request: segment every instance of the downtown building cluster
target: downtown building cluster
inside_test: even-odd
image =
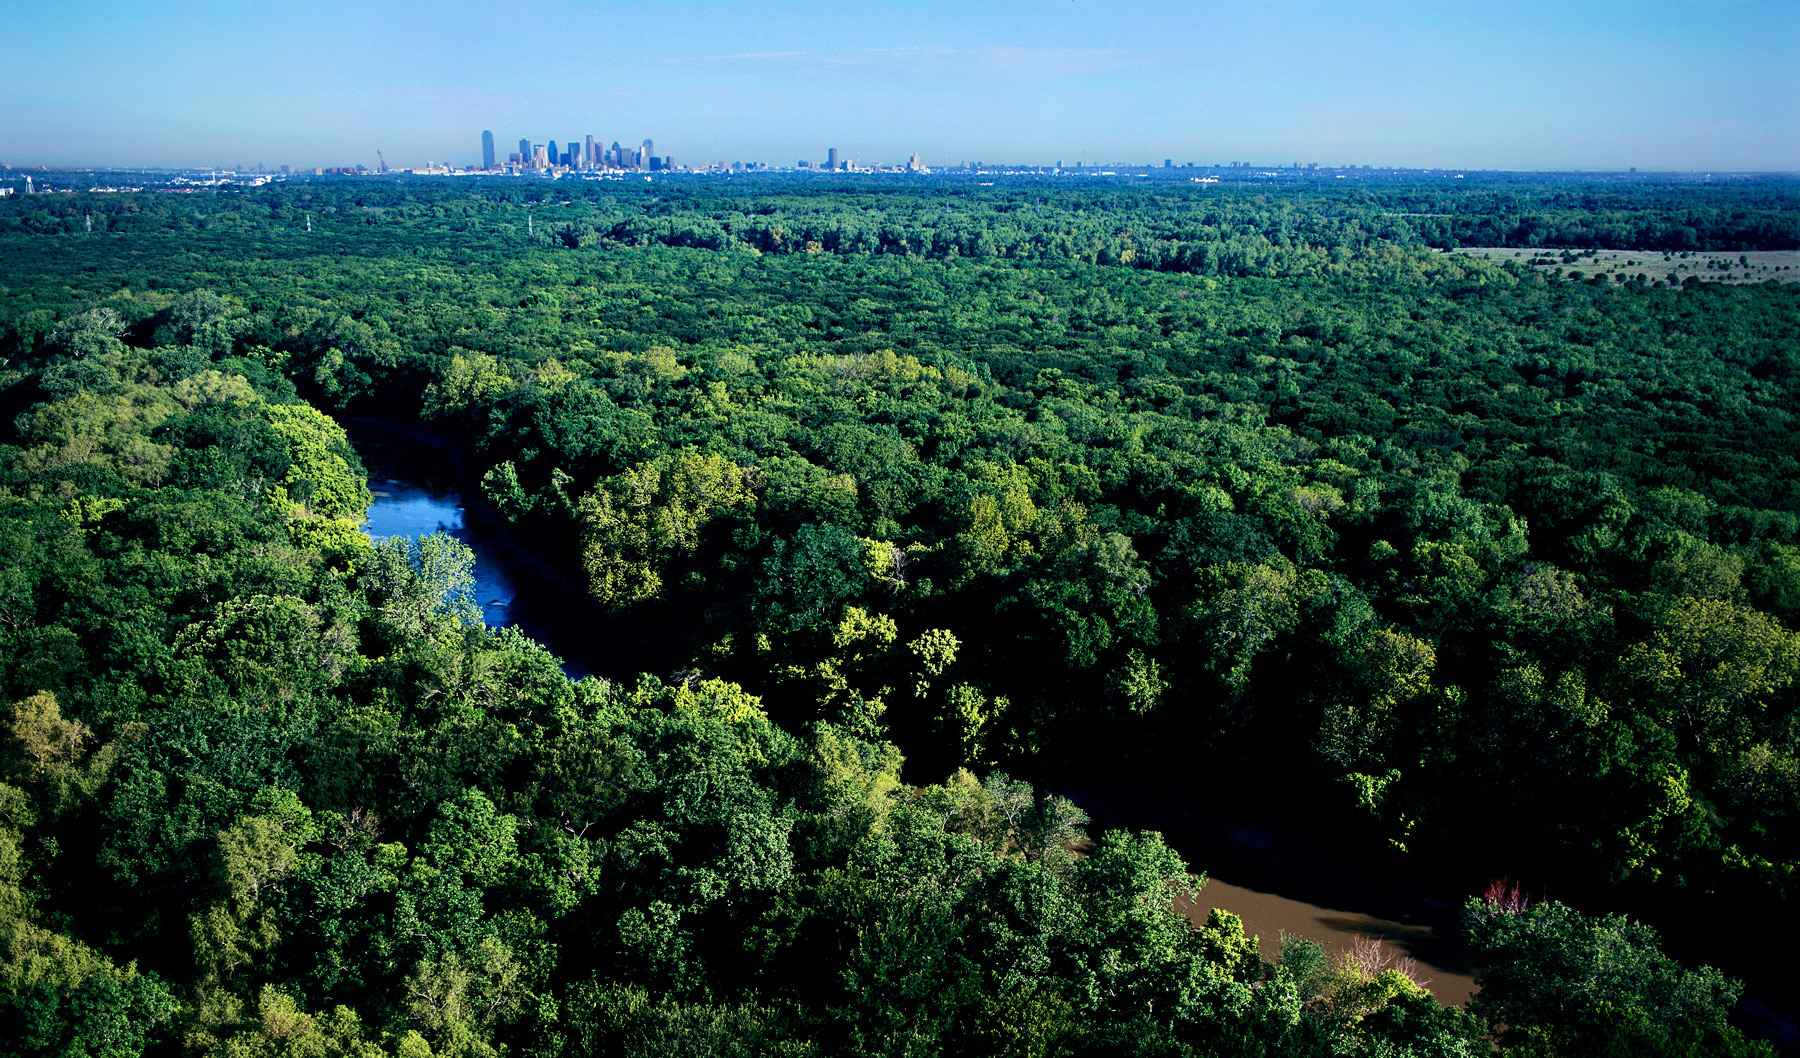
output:
[[[673,168],[672,158],[655,156],[652,140],[646,138],[638,148],[624,147],[615,140],[609,148],[589,134],[581,143],[571,139],[561,149],[555,140],[534,144],[528,139],[518,140],[518,150],[509,154],[504,164],[499,162],[493,133],[485,130],[482,134],[482,169],[490,171],[507,170],[525,172],[586,171],[617,170],[653,171]]]

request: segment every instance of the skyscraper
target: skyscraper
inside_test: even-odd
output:
[[[482,132],[482,149],[483,169],[494,169],[496,162],[495,141],[492,130]]]
[[[529,140],[522,138],[519,142],[519,154],[524,164],[529,165],[533,156],[532,145]]]
[[[837,148],[833,147],[828,149],[827,169],[836,170],[838,167],[838,153]]]
[[[638,168],[643,169],[649,169],[652,165],[652,159],[654,151],[652,140],[647,138],[643,141],[639,155],[638,162]]]
[[[595,145],[593,136],[591,134],[585,137],[584,164],[588,168],[598,168],[600,160],[596,157],[595,150]]]
[[[548,161],[550,166],[554,167],[560,164],[558,148],[556,141],[550,141],[548,145]]]

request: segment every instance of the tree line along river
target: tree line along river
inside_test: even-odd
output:
[[[1394,886],[1332,880],[1330,867],[1278,835],[1247,827],[1189,825],[1177,806],[1129,807],[1077,796],[1099,820],[1126,827],[1158,826],[1194,868],[1207,870],[1207,881],[1198,902],[1180,909],[1199,924],[1215,906],[1239,915],[1247,933],[1257,936],[1264,959],[1276,958],[1282,933],[1310,937],[1335,952],[1349,948],[1359,938],[1379,940],[1401,957],[1416,960],[1419,976],[1442,1004],[1461,1005],[1476,991],[1475,971],[1449,933],[1454,909]],[[582,605],[561,586],[522,567],[520,557],[501,534],[471,516],[443,453],[419,436],[375,421],[350,422],[351,439],[368,468],[373,499],[364,528],[375,539],[446,532],[469,546],[474,554],[474,599],[490,626],[513,625],[560,656],[570,677],[632,672],[637,652],[628,644],[609,644],[591,638],[576,642],[567,629],[581,627]],[[1235,862],[1240,869],[1220,877],[1215,865],[1220,857]],[[1287,894],[1304,892],[1313,900]]]

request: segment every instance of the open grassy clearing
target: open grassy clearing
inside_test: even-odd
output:
[[[1603,271],[1616,279],[1621,275],[1634,279],[1642,274],[1650,282],[1684,281],[1691,275],[1708,282],[1750,283],[1773,280],[1784,283],[1800,282],[1800,251],[1683,252],[1614,250],[1571,251],[1560,248],[1464,247],[1450,252],[1486,257],[1498,261],[1518,260],[1562,277],[1589,279]]]

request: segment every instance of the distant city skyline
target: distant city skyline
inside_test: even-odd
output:
[[[727,7],[676,0],[654,5],[533,0],[504,8],[462,0],[257,7],[212,0],[69,1],[12,10],[0,39],[0,161],[17,166],[375,165],[378,148],[390,167],[487,165],[481,130],[495,131],[497,165],[514,129],[547,146],[550,130],[584,131],[558,148],[588,150],[586,128],[659,130],[684,165],[819,159],[827,146],[857,161],[942,166],[978,159],[1024,164],[1250,160],[1427,168],[1800,171],[1800,4],[1789,0],[1510,0],[1114,0],[1002,0],[861,7],[748,1]],[[516,57],[555,42],[604,42],[605,62],[519,63]]]
[[[668,157],[655,155],[653,141],[646,137],[638,148],[627,148],[615,140],[609,148],[591,134],[585,135],[579,144],[573,139],[564,141],[560,149],[556,140],[534,144],[530,137],[520,138],[517,151],[509,153],[503,163],[494,149],[494,135],[490,129],[481,133],[481,164],[470,169],[552,172],[560,170],[600,170],[604,169],[658,171],[671,167]]]

